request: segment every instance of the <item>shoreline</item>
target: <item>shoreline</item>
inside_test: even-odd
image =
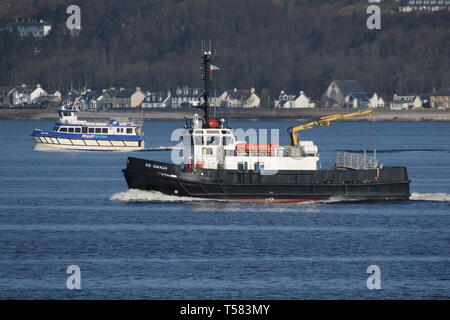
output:
[[[221,118],[225,118],[232,121],[304,121],[318,118],[334,114],[356,112],[357,110],[342,109],[338,108],[330,109],[321,109],[323,108],[303,110],[263,108],[256,109],[223,109],[215,111],[211,109],[210,113],[211,117]],[[79,118],[88,120],[112,118],[121,119],[127,118],[143,120],[153,120],[166,121],[183,120],[191,117],[195,114],[201,114],[201,111],[196,109],[182,110],[139,110],[112,110],[95,112],[83,111],[79,113]],[[450,122],[450,111],[438,110],[408,110],[394,111],[383,109],[375,109],[373,115],[361,116],[350,119],[343,119],[343,121],[379,121],[408,122]],[[43,120],[52,121],[57,119],[57,108],[39,109],[10,109],[0,109],[0,120]]]

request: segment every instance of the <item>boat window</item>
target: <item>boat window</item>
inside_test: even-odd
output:
[[[101,133],[101,128],[95,128],[95,133]]]
[[[67,128],[65,127],[61,127],[59,131],[62,132],[67,132]]]
[[[87,127],[82,127],[82,133],[87,133]]]
[[[126,131],[127,134],[132,134],[132,128],[127,128]]]
[[[53,131],[58,131],[59,127],[55,127],[54,126]]]
[[[102,133],[108,133],[108,128],[102,128]]]
[[[81,133],[81,128],[75,128],[75,132],[77,133]]]
[[[74,132],[74,128],[70,127],[69,129],[68,127],[68,132],[73,133]]]
[[[204,136],[194,136],[194,139],[195,145],[202,145],[204,144],[203,137]]]
[[[89,133],[93,133],[96,131],[94,130],[96,129],[92,128],[87,129],[89,130]]]
[[[220,138],[216,136],[208,136],[207,139],[207,145],[219,145],[220,143]]]
[[[246,171],[248,168],[248,163],[246,162],[238,162],[238,171]]]
[[[224,136],[223,139],[223,145],[226,145],[224,146],[231,144],[232,139],[231,138],[230,136]]]
[[[255,168],[255,172],[259,172],[258,173],[264,170],[264,163],[262,162],[258,162],[254,164]]]
[[[121,128],[117,128],[117,133],[122,133],[123,131],[123,129]]]

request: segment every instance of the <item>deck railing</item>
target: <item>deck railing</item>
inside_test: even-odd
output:
[[[381,168],[382,164],[376,159],[376,154],[374,150],[374,156],[368,156],[365,151],[363,155],[355,153],[343,152],[338,152],[336,162],[336,168],[361,170],[364,169],[368,170],[369,169],[374,169]]]

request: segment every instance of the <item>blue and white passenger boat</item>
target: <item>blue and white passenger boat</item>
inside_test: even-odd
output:
[[[110,120],[106,122],[91,122],[78,120],[77,114],[78,110],[61,108],[58,112],[59,116],[59,121],[55,123],[53,130],[48,131],[39,129],[35,129],[31,135],[36,143],[35,150],[45,151],[58,150],[81,151],[138,151],[144,149],[145,145],[144,136],[142,129],[142,125],[132,122],[120,122],[116,120]]]

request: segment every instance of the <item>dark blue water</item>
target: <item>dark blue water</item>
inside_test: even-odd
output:
[[[370,138],[379,151],[378,158],[386,165],[408,165],[414,200],[397,202],[289,204],[241,204],[201,201],[174,202],[172,198],[162,198],[150,193],[129,192],[120,170],[125,166],[127,153],[93,153],[39,152],[33,151],[34,144],[29,135],[34,127],[51,128],[52,122],[26,121],[0,121],[0,299],[56,299],[349,299],[364,298],[449,299],[450,293],[450,123],[335,123],[330,127],[311,130],[302,135],[302,139],[313,139],[318,145],[322,157],[321,166],[328,167],[337,150],[360,150],[368,147]],[[145,128],[148,148],[175,144],[167,139],[180,122],[147,122]],[[286,128],[295,123],[241,123],[231,123],[236,128],[281,128],[282,142],[288,143]],[[66,270],[69,265],[78,265],[81,270],[81,290],[66,289]],[[381,290],[367,290],[367,268],[377,264],[381,270]],[[133,155],[161,160],[169,160],[169,152],[144,152]],[[130,198],[144,202],[129,202]]]

